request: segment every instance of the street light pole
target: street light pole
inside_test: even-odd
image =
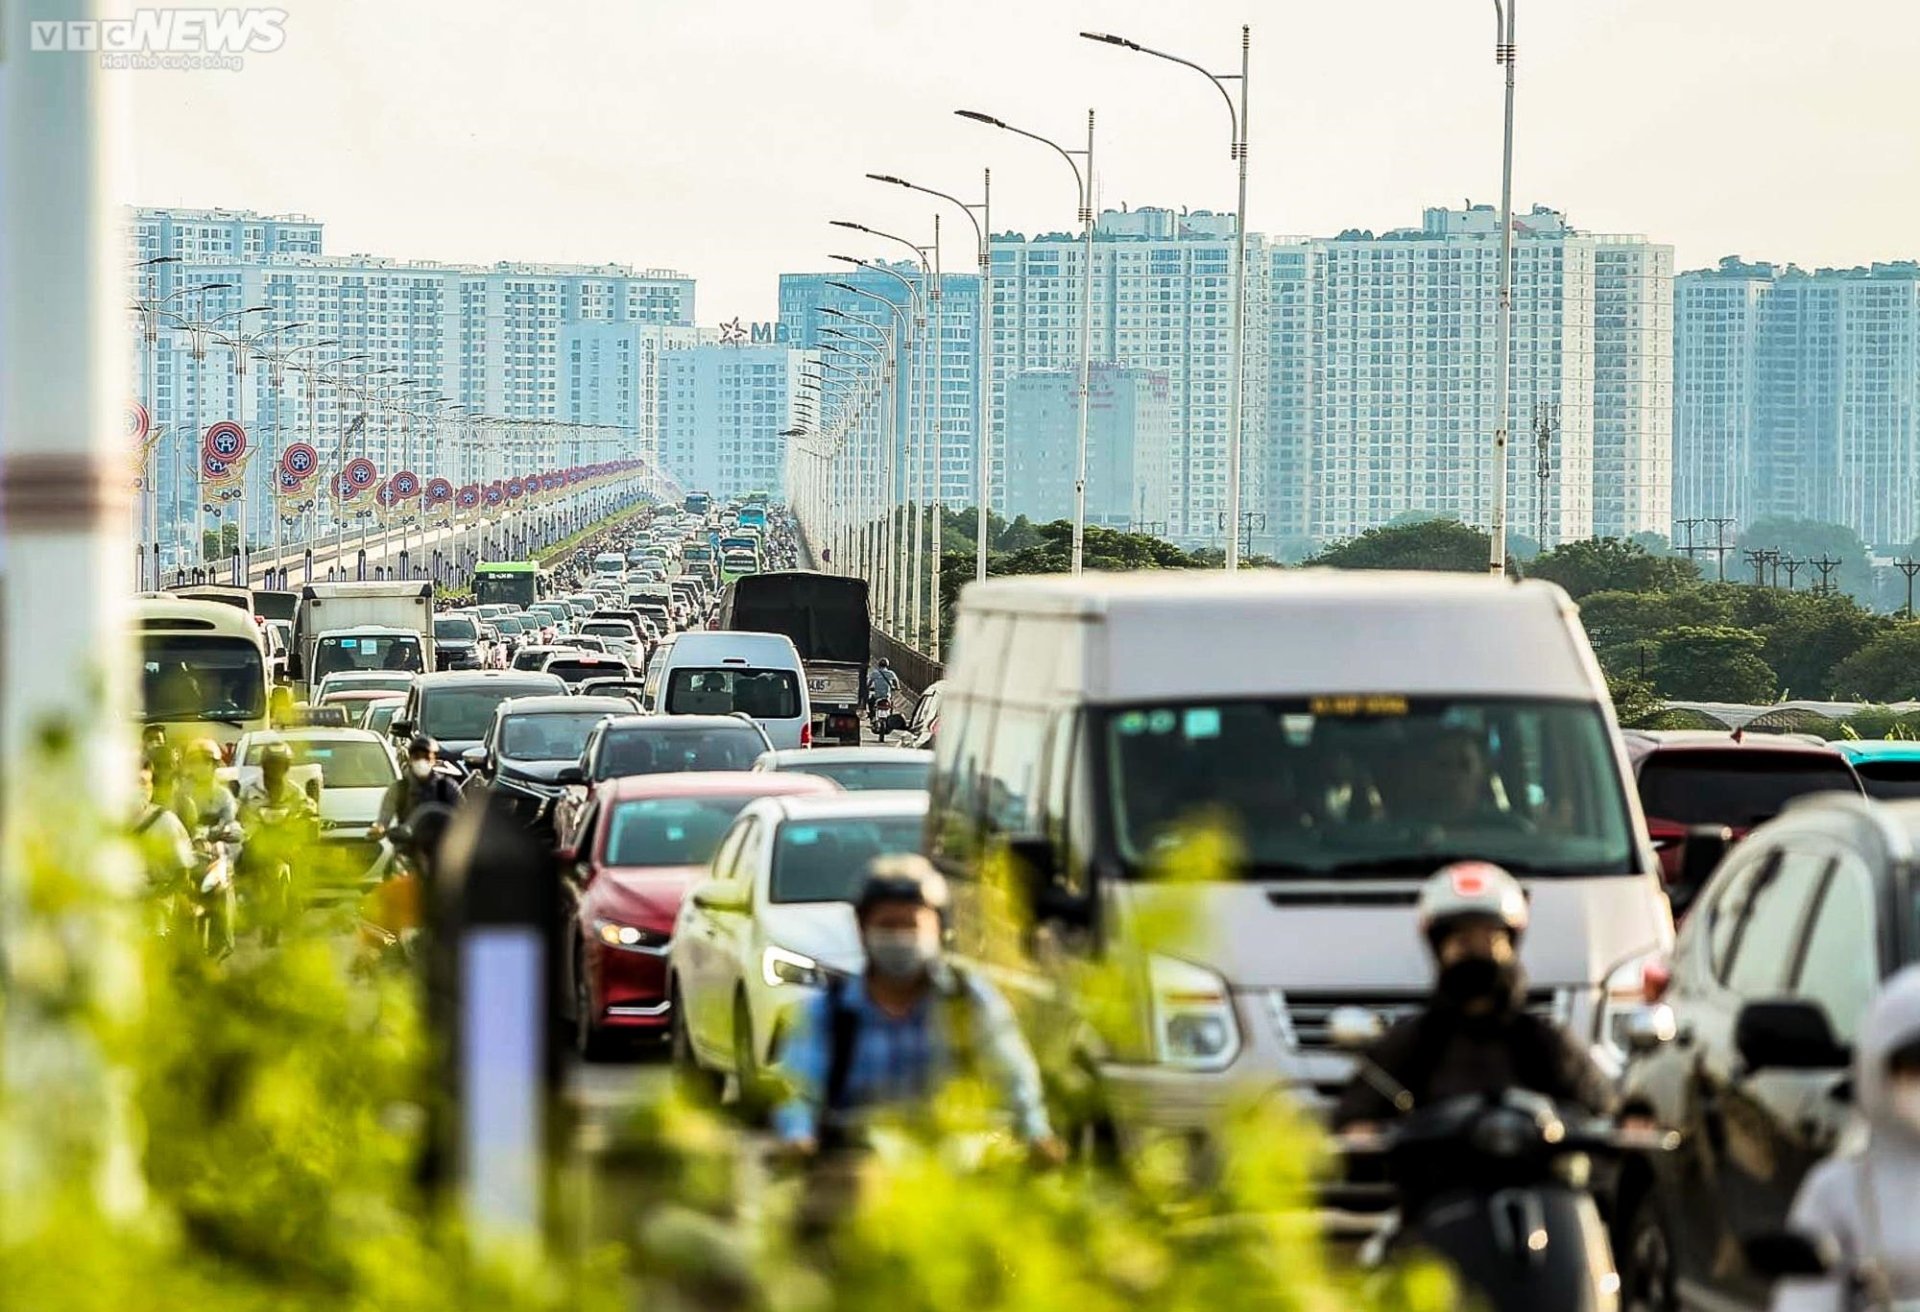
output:
[[[994,324],[990,210],[991,172],[983,169],[983,201],[975,205],[940,191],[917,185],[893,175],[868,173],[868,178],[936,197],[958,207],[972,225],[976,235],[979,284],[979,304],[976,337],[978,399],[976,405],[977,518],[975,579],[982,582],[987,576],[988,546],[988,508],[991,486],[993,328]]]
[[[1087,147],[1083,150],[1069,150],[1046,137],[1018,128],[990,115],[970,110],[955,111],[958,116],[1044,144],[1064,158],[1073,173],[1085,244],[1081,272],[1081,311],[1079,319],[1079,353],[1075,495],[1072,535],[1071,572],[1076,575],[1082,573],[1086,509],[1085,502],[1090,404],[1091,298],[1094,231],[1092,186],[1093,176],[1094,111],[1089,108]]]
[[[1231,151],[1238,164],[1238,195],[1235,222],[1235,249],[1232,288],[1234,306],[1231,350],[1232,372],[1229,398],[1227,500],[1227,530],[1224,558],[1227,571],[1237,570],[1240,562],[1241,482],[1243,453],[1243,408],[1245,365],[1246,242],[1247,238],[1248,91],[1250,64],[1250,27],[1242,25],[1242,67],[1238,74],[1215,74],[1195,62],[1110,34],[1082,32],[1083,38],[1149,55],[1195,70],[1210,80],[1222,94],[1228,108],[1233,132]],[[1237,110],[1226,83],[1238,81],[1239,101]]]
[[[1496,330],[1496,421],[1490,529],[1489,573],[1497,578],[1505,574],[1507,523],[1507,477],[1511,403],[1510,390],[1513,253],[1512,181],[1514,142],[1516,61],[1515,14],[1518,0],[1494,0],[1497,23],[1496,62],[1504,66],[1505,80],[1501,211],[1501,255]]]

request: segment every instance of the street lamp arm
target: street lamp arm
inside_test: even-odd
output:
[[[872,180],[898,186],[943,200],[961,209],[974,228],[977,245],[985,245],[985,235],[975,211],[983,207],[977,204],[966,202],[950,194],[906,181],[895,176],[870,173],[866,177]]]
[[[1076,157],[1086,155],[1086,151],[1071,151],[1050,139],[983,114],[965,110],[955,111],[957,115],[1033,140],[1049,147],[1065,160],[1073,173],[1082,208],[1088,210],[1091,206],[1091,199],[1088,194],[1086,178]]]
[[[1133,41],[1108,34],[1082,32],[1081,37],[1101,43],[1113,45],[1151,56],[1191,69],[1207,78],[1222,96],[1230,116],[1236,148],[1240,138],[1240,126],[1238,110],[1225,83],[1240,80],[1241,74],[1216,74],[1199,64],[1178,55],[1145,46]]]

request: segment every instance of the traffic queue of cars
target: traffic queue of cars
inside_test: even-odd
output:
[[[1432,982],[1414,921],[1417,890],[1437,868],[1467,858],[1497,863],[1524,883],[1532,922],[1522,948],[1529,1008],[1576,1034],[1633,1108],[1680,1135],[1678,1150],[1629,1159],[1607,1209],[1630,1308],[1762,1307],[1766,1281],[1744,1263],[1743,1240],[1782,1227],[1798,1183],[1849,1125],[1849,1046],[1879,982],[1920,955],[1915,880],[1920,809],[1899,801],[1920,787],[1920,748],[1753,734],[1621,732],[1573,605],[1552,584],[1330,572],[1042,577],[988,581],[963,594],[945,678],[918,699],[897,747],[815,747],[808,672],[788,636],[683,628],[702,617],[647,590],[629,594],[641,664],[563,644],[623,634],[573,632],[612,591],[675,569],[713,579],[715,555],[675,523],[684,545],[649,541],[591,561],[598,591],[583,601],[536,603],[543,642],[521,645],[509,668],[412,674],[389,723],[390,742],[426,732],[447,746],[471,792],[511,796],[528,823],[552,830],[567,934],[556,998],[584,1056],[605,1057],[635,1037],[665,1041],[691,1084],[750,1083],[772,1059],[795,1003],[860,960],[849,900],[874,855],[923,852],[952,885],[951,946],[964,957],[992,958],[1036,1046],[1092,1083],[1071,1133],[1137,1150],[1166,1137],[1203,1138],[1248,1091],[1324,1109],[1354,1068],[1336,1033],[1356,1010],[1388,1022],[1422,1006]],[[224,648],[212,615],[156,609],[143,632],[150,706],[193,702],[201,720],[251,731],[265,704],[227,676],[265,658]],[[1130,1024],[1092,1024],[1062,981],[1084,960],[1121,955],[1142,966]],[[362,729],[306,739],[301,762],[363,778],[345,744],[382,741]],[[318,689],[333,700],[382,693],[357,669]],[[1015,918],[1030,930],[1003,942],[1008,886],[983,874],[1010,869]],[[1217,828],[1233,839],[1224,866],[1189,840]],[[349,838],[359,809],[335,810]]]

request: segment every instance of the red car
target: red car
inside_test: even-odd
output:
[[[564,974],[558,994],[564,1019],[572,1024],[579,1053],[588,1060],[606,1059],[623,1039],[666,1038],[670,1028],[666,965],[672,930],[684,895],[704,877],[715,848],[737,814],[749,802],[765,796],[834,794],[842,790],[828,779],[792,772],[718,772],[643,775],[609,780],[595,790],[572,841],[559,855],[563,874]]]
[[[1727,826],[1736,840],[1780,813],[1790,801],[1806,794],[1837,791],[1861,797],[1865,790],[1843,754],[1825,744],[1794,736],[1685,731],[1627,731],[1623,734],[1633,768],[1646,821],[1670,889],[1680,877],[1687,830],[1698,825]]]

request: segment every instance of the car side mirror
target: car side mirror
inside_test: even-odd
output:
[[[1826,1237],[1817,1238],[1794,1230],[1753,1234],[1742,1241],[1742,1250],[1748,1267],[1757,1274],[1771,1279],[1824,1277],[1838,1267],[1840,1255],[1833,1241]]]
[[[397,717],[390,722],[390,730],[391,736],[401,739],[411,738],[415,724],[412,720]]]
[[[1360,1053],[1372,1047],[1385,1033],[1385,1023],[1377,1013],[1364,1007],[1344,1006],[1335,1008],[1329,1015],[1326,1024],[1327,1040],[1334,1049],[1347,1053]]]
[[[690,895],[694,906],[711,912],[722,913],[745,912],[748,908],[748,894],[745,888],[731,881],[711,880],[697,886]]]
[[[1735,1046],[1748,1072],[1779,1070],[1812,1071],[1844,1069],[1851,1062],[1851,1050],[1835,1038],[1823,1007],[1798,998],[1749,1002],[1739,1011],[1735,1028]]]
[[[465,750],[461,753],[461,762],[471,770],[481,770],[487,766],[490,753],[485,747],[476,746]]]
[[[1732,829],[1722,825],[1698,825],[1689,827],[1683,843],[1679,872],[1668,890],[1675,920],[1683,918],[1733,844]]]
[[[1663,1004],[1640,1009],[1631,1014],[1626,1027],[1625,1040],[1627,1049],[1634,1054],[1645,1054],[1656,1050],[1675,1040],[1679,1030],[1677,1019],[1671,1007]]]

